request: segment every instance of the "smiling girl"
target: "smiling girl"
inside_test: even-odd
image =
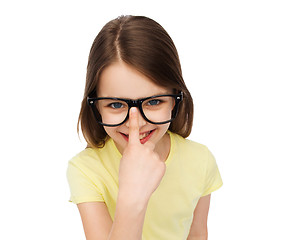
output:
[[[191,131],[193,119],[193,101],[183,79],[177,51],[170,37],[158,23],[146,17],[122,16],[106,24],[94,40],[89,57],[85,90],[78,122],[88,145],[86,149],[69,161],[67,175],[71,192],[70,200],[77,205],[81,216],[87,240],[120,239],[168,240],[197,239],[207,239],[207,219],[211,193],[221,187],[222,181],[215,159],[206,146],[187,139]]]

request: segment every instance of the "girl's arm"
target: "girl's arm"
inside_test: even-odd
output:
[[[144,220],[145,215],[147,207],[147,202],[144,203],[139,201],[130,201],[130,200],[118,197],[114,221],[109,237],[110,240],[125,239],[123,240],[130,239],[142,239],[142,232]]]
[[[88,203],[83,203],[77,204],[81,217],[85,234],[87,240],[103,240],[108,239],[109,234],[112,226],[112,220],[110,216],[107,208],[104,202],[86,202]]]
[[[206,240],[208,239],[207,222],[208,215],[210,203],[210,200],[211,194],[208,195],[200,198],[198,202],[194,212],[194,216],[191,227],[189,235],[187,239],[188,240]]]
[[[83,203],[78,205],[82,220],[86,237],[87,240],[124,240],[128,239],[135,240],[140,240],[142,236],[143,223],[149,199],[160,183],[165,173],[166,169],[165,162],[161,160],[157,153],[154,151],[155,145],[149,141],[141,145],[139,138],[139,127],[138,110],[131,107],[129,121],[129,137],[127,146],[120,161],[119,178],[119,190],[118,194],[115,214],[113,223],[106,206],[103,202]]]
[[[116,215],[113,223],[106,206],[104,202],[99,202],[81,203],[77,205],[80,213],[84,229],[85,235],[87,240],[127,239],[141,239],[142,233],[142,229],[146,208],[146,207],[139,208],[140,205],[132,204],[122,200],[123,201],[118,200],[117,205],[116,211]]]

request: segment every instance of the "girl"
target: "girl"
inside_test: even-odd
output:
[[[87,80],[78,123],[88,144],[86,149],[69,161],[67,174],[71,192],[71,201],[77,205],[81,216],[86,237],[89,240],[117,239],[132,240],[140,239],[149,240],[158,240],[207,239],[207,219],[210,201],[210,194],[222,185],[220,174],[213,156],[206,146],[187,139],[191,131],[193,118],[193,104],[191,96],[184,83],[177,51],[170,37],[158,23],[146,17],[130,16],[122,16],[106,24],[95,39],[90,52],[87,70]]]

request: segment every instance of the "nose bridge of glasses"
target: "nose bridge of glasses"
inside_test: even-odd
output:
[[[130,111],[130,108],[134,107],[138,108],[139,114],[139,125],[141,125],[145,124],[146,121],[143,112],[142,114],[142,109],[141,105],[143,101],[140,99],[136,100],[128,100],[127,103]],[[127,119],[128,121],[129,115],[128,113]],[[127,120],[127,126],[128,124],[129,120],[128,122]]]
[[[140,100],[129,100],[127,101],[129,110],[130,110],[130,108],[134,107],[138,108],[139,112],[139,114],[143,116],[141,105],[142,104],[142,100],[138,99]]]
[[[130,110],[131,107],[136,107],[140,109],[141,101],[142,100],[128,100],[127,102]]]

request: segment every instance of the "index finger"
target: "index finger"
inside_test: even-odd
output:
[[[130,109],[129,124],[129,143],[131,144],[135,143],[140,143],[139,136],[139,123],[138,112],[137,108],[133,107]]]

